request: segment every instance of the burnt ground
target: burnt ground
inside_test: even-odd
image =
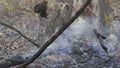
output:
[[[79,44],[80,46],[80,50],[79,47],[75,48],[73,48],[73,52],[69,54],[65,53],[58,53],[56,52],[42,56],[37,59],[31,64],[26,68],[120,68],[120,59],[119,59],[114,56],[105,55],[101,55],[91,46],[83,44],[84,45]],[[1,61],[2,60],[6,59],[11,58],[12,54],[11,56],[1,57]],[[30,58],[30,56],[28,57],[28,56],[26,57],[24,53],[23,55],[21,55],[22,57],[26,58]],[[21,54],[17,54],[17,55],[14,56],[21,56],[19,55]],[[21,61],[22,64],[22,60],[20,60],[19,59],[19,57],[18,60],[18,61]],[[15,57],[12,58],[15,59]],[[0,67],[3,68],[5,67]],[[79,52],[78,50],[79,48]],[[5,68],[7,68],[6,66]],[[11,68],[13,68],[12,66]]]
[[[57,53],[55,52],[51,54],[48,54],[42,57],[40,57],[34,62],[26,68],[120,68],[120,59],[115,56],[106,56],[108,55],[103,56],[98,53],[97,52],[92,46],[88,45],[89,46],[84,45],[82,46],[73,48],[73,52],[71,53]],[[16,28],[28,37],[37,43],[38,43],[41,45],[44,41],[46,36],[45,31],[52,32],[54,31],[49,31],[48,25],[53,25],[55,23],[49,24],[48,23],[49,20],[45,21],[45,19],[40,20],[38,15],[34,14],[33,10],[33,6],[39,1],[35,0],[33,3],[32,0],[31,0],[28,2],[25,0],[24,1],[20,0],[20,2],[15,1],[11,1],[4,0],[3,2],[1,1],[3,3],[9,2],[8,3],[11,4],[11,7],[8,7],[7,5],[3,5],[1,4],[3,8],[0,8],[0,20]],[[0,61],[5,60],[3,59],[9,58],[12,56],[16,55],[20,55],[24,56],[25,53],[27,53],[32,50],[36,49],[36,47],[32,44],[22,37],[19,37],[20,35],[14,31],[5,27],[0,25]],[[115,31],[119,33],[119,22],[118,20],[116,24],[116,21],[114,25],[115,27]],[[120,19],[118,16],[116,19]],[[114,11],[117,12],[119,13],[119,11]],[[50,12],[53,13],[54,15],[54,12]],[[16,40],[14,39],[19,38]],[[83,48],[80,50],[78,49]],[[11,10],[8,9],[11,8]],[[0,67],[0,68],[4,68],[2,67]],[[29,4],[24,4],[27,3]],[[117,15],[119,14],[114,14]],[[91,40],[90,38],[89,40]]]
[[[120,60],[114,57],[106,56],[102,56],[96,52],[93,48],[89,47],[88,46],[86,50],[85,48],[85,50],[78,53],[79,52],[75,52],[71,54],[54,54],[43,57],[36,60],[35,62],[28,66],[28,68],[34,68],[32,67],[37,68],[41,68],[39,67],[44,68],[120,68]]]

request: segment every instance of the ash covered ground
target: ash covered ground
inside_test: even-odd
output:
[[[105,42],[104,43],[109,49],[108,56],[102,49],[98,40],[92,31],[96,26],[96,22],[95,24],[90,21],[91,18],[82,16],[84,17],[79,17],[57,40],[49,46],[43,54],[34,62],[26,68],[120,68],[119,49],[120,36],[115,34],[113,34],[109,35],[107,39],[103,41]],[[69,16],[70,15],[67,16],[63,19],[59,15],[57,11],[52,11],[48,10],[49,15],[47,19],[40,19],[38,15],[34,14],[33,10],[33,6],[39,1],[35,0],[34,2],[31,0],[29,2],[26,0],[20,0],[20,2],[14,1],[8,1],[6,0],[1,3],[9,2],[7,3],[11,4],[11,8],[12,7],[10,11],[8,6],[6,9],[6,5],[2,5],[3,7],[4,8],[0,8],[0,20],[14,27],[20,31],[25,35],[41,46],[46,39],[49,39],[49,35],[50,36],[62,25],[61,22],[63,22],[64,19],[67,20],[67,19]],[[20,35],[14,31],[6,27],[0,25],[0,57],[1,61],[5,59],[10,58],[13,56],[19,55],[25,58],[28,57],[30,58],[39,48],[37,48],[32,44],[28,41],[22,37],[19,37]],[[119,20],[119,16],[118,16],[116,21],[114,21],[115,30],[119,35],[119,25],[120,21]],[[52,5],[49,6],[53,8],[59,8],[60,5],[55,5],[55,7],[53,7],[54,2],[50,2]],[[55,2],[55,3],[59,4],[56,1]],[[65,1],[66,3],[66,0],[62,0]],[[115,47],[112,46],[114,45]],[[57,0],[59,1],[61,0]]]

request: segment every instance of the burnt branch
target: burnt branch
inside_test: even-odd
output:
[[[107,50],[108,48],[103,44],[103,40],[107,38],[103,36],[98,32],[97,31],[95,28],[93,31],[96,36],[97,37],[99,41],[101,46],[106,53],[108,53]]]
[[[7,24],[4,23],[6,22],[1,22],[0,20],[0,25],[7,27],[15,31],[19,34],[30,42],[37,47],[39,47],[39,45],[34,42],[22,33],[20,31],[13,27]]]
[[[86,8],[90,3],[92,0],[87,0],[85,4],[75,13],[76,14],[72,16],[65,24],[65,25],[62,26],[50,39],[45,42],[41,48],[40,50],[39,48],[39,51],[33,55],[33,57],[29,59],[25,62],[17,67],[18,68],[24,68],[28,66],[30,64],[44,52],[44,51],[55,39],[65,31],[65,29],[66,29],[79,17]]]

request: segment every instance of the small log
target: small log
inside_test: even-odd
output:
[[[26,58],[24,58],[24,57],[20,55],[15,55],[17,56],[13,56],[11,57],[5,58],[2,60],[0,60],[0,68],[11,68],[9,67],[19,65],[23,63],[28,59]]]

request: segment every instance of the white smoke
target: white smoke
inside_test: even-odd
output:
[[[72,25],[65,30],[53,43],[43,52],[42,56],[48,55],[56,53],[65,53],[69,54],[72,53],[72,47],[75,41],[76,43],[77,39],[75,37],[80,35],[84,35],[85,37],[85,35],[88,37],[86,38],[90,37],[86,35],[88,35],[90,34],[91,36],[92,31],[91,33],[91,26],[89,22],[90,21],[87,21],[84,19],[80,17],[74,21]],[[35,55],[33,54],[39,50],[37,49],[34,50],[36,51],[33,50],[28,53],[25,54],[26,57],[31,57],[29,56]],[[56,32],[58,30],[57,28]]]
[[[84,18],[84,19],[80,17],[74,21],[72,25],[61,34],[49,47],[43,52],[42,56],[53,54],[58,53],[62,54],[61,53],[69,54],[72,53],[72,47],[74,46],[74,42],[78,41],[77,40],[77,38],[75,37],[80,36],[84,36],[84,38],[86,38],[90,40],[91,40],[93,47],[97,50],[102,54],[103,53],[103,49],[101,47],[99,43],[96,39],[95,37],[96,37],[93,33],[93,29],[94,29],[93,25],[94,24],[89,21],[90,19],[91,18],[87,19],[89,18]],[[34,55],[34,53],[38,51],[38,49],[34,50],[36,51],[31,51],[31,52],[26,54],[27,57]],[[57,28],[56,32],[58,30]]]
[[[84,34],[87,36],[87,35],[92,33],[91,30],[91,26],[88,21],[85,20],[80,17],[77,19],[76,19],[74,23],[66,30],[64,30],[66,31],[62,33],[64,34],[62,34],[48,47],[43,54],[46,55],[53,53],[67,53],[68,54],[72,52],[71,47],[72,47],[74,42],[78,40],[74,37]]]

